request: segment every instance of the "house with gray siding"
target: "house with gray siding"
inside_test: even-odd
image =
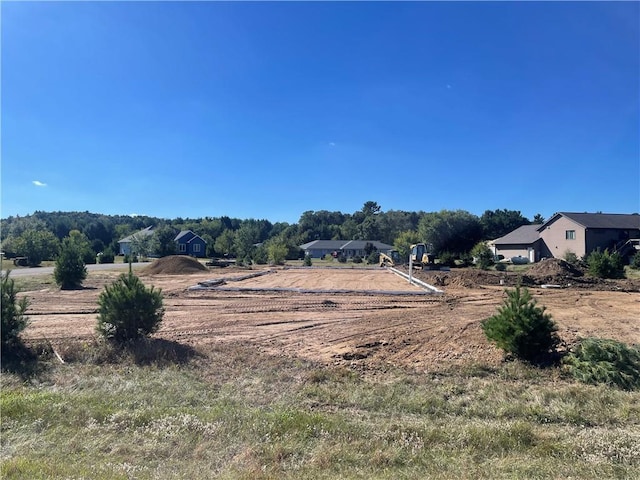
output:
[[[377,241],[369,240],[315,240],[299,246],[304,252],[308,256],[312,258],[321,258],[326,255],[341,254],[348,258],[352,258],[356,256],[365,257],[365,247],[367,243],[371,243],[377,251],[385,251],[393,248],[393,246]]]
[[[153,226],[149,226],[144,229],[125,237],[118,241],[120,255],[127,255],[131,254],[132,250],[132,244],[134,240],[134,237],[139,238],[150,236],[155,233]]]
[[[495,256],[502,256],[506,258],[520,257],[527,258],[531,263],[540,260],[539,256],[541,249],[540,245],[542,241],[539,235],[538,229],[540,225],[523,225],[508,234],[493,241],[489,242],[489,246],[492,250]]]

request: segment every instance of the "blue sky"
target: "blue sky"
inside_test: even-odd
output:
[[[401,2],[242,2],[63,2],[1,2],[2,217],[45,211],[86,211],[109,214],[142,214],[164,218],[218,216],[265,219],[295,223],[306,210],[355,211],[371,199],[385,210],[431,211],[461,209],[480,215],[487,209],[519,210],[530,219],[538,212],[547,218],[557,211],[628,213],[640,211],[640,4],[636,2]]]

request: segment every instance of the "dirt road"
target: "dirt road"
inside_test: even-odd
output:
[[[388,364],[426,370],[439,368],[444,364],[483,363],[494,364],[501,361],[503,355],[486,341],[480,327],[481,320],[493,314],[504,298],[504,288],[489,281],[468,286],[465,282],[454,281],[456,273],[441,274],[438,282],[447,284],[442,295],[427,294],[385,269],[279,269],[263,275],[237,281],[232,279],[247,276],[247,271],[223,269],[188,275],[157,275],[141,277],[145,283],[163,289],[166,316],[156,336],[203,348],[223,342],[244,342],[263,352],[279,355],[298,356],[326,363],[355,363],[379,367]],[[576,288],[548,289],[529,287],[535,299],[547,309],[559,326],[562,339],[570,344],[580,337],[599,336],[640,344],[640,291],[615,291]],[[32,324],[24,332],[25,338],[32,340],[46,338],[54,343],[91,340],[95,335],[97,299],[104,286],[116,278],[116,273],[91,274],[81,291],[60,291],[55,289],[27,292],[32,302],[28,312]],[[199,281],[224,279],[217,288],[206,290],[189,290]],[[315,293],[298,293],[295,289],[313,289]],[[425,274],[424,278],[431,282],[434,278]]]

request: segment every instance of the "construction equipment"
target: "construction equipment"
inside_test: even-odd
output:
[[[432,249],[430,244],[423,243],[419,243],[411,246],[410,262],[414,268],[418,268],[423,270],[438,269],[435,263],[435,255],[431,253]]]
[[[393,249],[382,252],[382,250],[379,254],[379,261],[380,267],[393,267],[401,264],[402,262],[399,252],[394,249]]]

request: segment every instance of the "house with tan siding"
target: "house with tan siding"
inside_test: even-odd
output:
[[[614,251],[626,258],[640,250],[640,215],[635,214],[576,213],[568,212],[560,212],[555,214],[542,225],[530,225],[522,226],[506,235],[489,243],[495,255],[502,255],[506,258],[519,257],[529,258],[532,262],[551,257],[563,258],[567,252],[572,252],[579,258],[587,255],[596,249]]]
[[[555,214],[546,222],[538,228],[539,235],[542,241],[541,246],[541,257],[563,257],[566,252],[573,252],[579,257],[583,257],[596,249],[613,251],[617,251],[625,257],[636,249],[633,240],[640,240],[640,215],[636,214],[575,213],[561,212]]]

